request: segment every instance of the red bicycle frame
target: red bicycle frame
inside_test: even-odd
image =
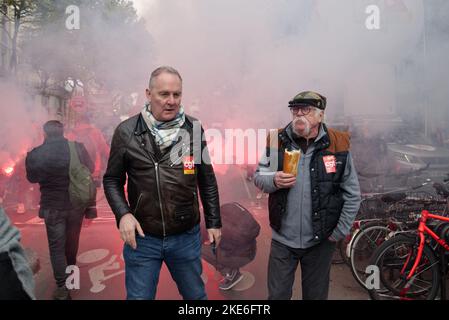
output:
[[[420,217],[418,229],[420,240],[420,242],[416,259],[410,272],[406,279],[409,280],[412,278],[421,259],[424,248],[425,242],[425,234],[429,234],[434,240],[446,250],[449,251],[449,246],[444,239],[442,239],[436,234],[428,227],[427,227],[426,223],[428,219],[434,219],[449,222],[449,217],[444,217],[439,215],[431,214],[428,210],[423,210]],[[404,272],[404,270],[401,271]]]

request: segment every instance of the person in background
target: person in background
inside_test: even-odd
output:
[[[4,211],[0,206],[0,293],[0,300],[35,300],[35,284],[32,271],[29,264],[26,254],[20,242],[21,237],[18,229],[13,226]]]
[[[236,286],[243,278],[243,274],[239,270],[249,263],[255,258],[257,249],[257,243],[256,239],[260,232],[260,226],[248,210],[238,203],[234,202],[224,204],[220,207],[220,211],[223,225],[222,232],[222,240],[217,248],[209,243],[205,228],[201,229],[203,241],[202,252],[202,257],[219,271],[223,277],[220,282],[219,289],[224,290],[229,290]]]
[[[92,219],[98,215],[94,206],[84,209],[74,208],[70,200],[69,188],[70,180],[69,174],[70,164],[70,154],[68,141],[64,136],[63,124],[56,120],[50,120],[43,125],[45,137],[44,143],[28,152],[25,163],[28,180],[32,183],[39,183],[41,195],[39,217],[44,219],[46,228],[52,267],[57,286],[53,294],[54,300],[64,300],[71,299],[70,293],[66,285],[67,276],[66,271],[67,266],[76,264],[76,259],[83,218]],[[94,166],[83,144],[76,142],[75,149],[81,162],[93,173]]]

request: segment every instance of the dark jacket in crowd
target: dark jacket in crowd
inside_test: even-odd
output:
[[[31,269],[25,252],[20,242],[21,236],[19,230],[12,225],[2,207],[0,207],[0,300],[22,300],[35,299],[35,282],[33,277],[33,273]]]
[[[41,209],[68,210],[73,209],[70,201],[69,192],[69,186],[70,180],[69,176],[70,154],[68,140],[63,137],[53,137],[45,139],[43,144],[35,148],[27,154],[26,161],[27,179],[33,183],[40,183],[41,198],[40,205]],[[75,145],[81,163],[85,165],[92,173],[94,169],[94,165],[87,152],[83,144],[76,142]]]

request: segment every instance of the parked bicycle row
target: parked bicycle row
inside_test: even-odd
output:
[[[349,236],[339,244],[340,255],[350,268],[355,280],[368,291],[372,299],[425,299],[446,298],[445,287],[447,275],[447,263],[444,252],[449,252],[449,217],[448,205],[449,191],[449,173],[443,183],[436,183],[429,179],[419,185],[400,190],[396,190],[383,193],[364,195],[358,215]]]

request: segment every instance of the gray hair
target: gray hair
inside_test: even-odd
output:
[[[326,119],[325,113],[324,110],[314,107],[315,116],[318,116],[320,112],[324,112],[323,113],[322,121],[320,122],[324,123]]]
[[[313,111],[315,112],[315,116],[319,116],[317,115],[321,112],[325,113],[323,112],[325,111],[316,107],[313,107]]]
[[[182,83],[182,78],[177,70],[172,67],[168,66],[161,66],[154,70],[151,74],[149,82],[149,89],[150,89],[154,86],[154,82],[157,77],[161,74],[163,73],[167,73],[175,75],[179,78]]]

